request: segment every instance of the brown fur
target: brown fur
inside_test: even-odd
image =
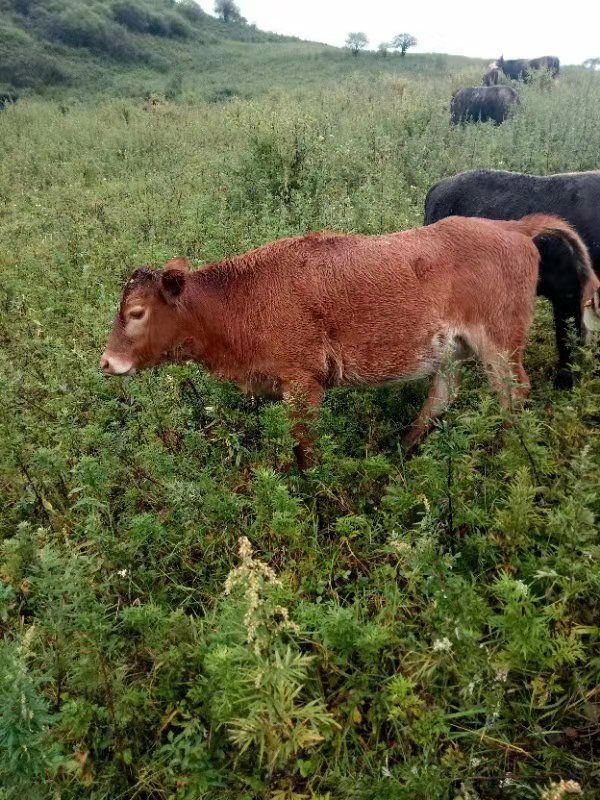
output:
[[[483,77],[483,81],[482,81],[485,86],[493,86],[498,85],[500,72],[497,67],[490,67]]]
[[[234,381],[250,392],[283,397],[293,404],[299,416],[317,407],[327,387],[385,383],[435,375],[427,403],[408,434],[407,445],[416,445],[449,400],[457,382],[456,362],[474,354],[482,360],[503,403],[508,406],[528,392],[529,383],[522,364],[522,355],[533,314],[540,256],[532,238],[550,230],[576,235],[568,225],[555,217],[536,215],[515,223],[451,217],[429,227],[379,236],[346,235],[323,233],[276,241],[237,257],[190,271],[180,259],[155,272],[137,271],[125,290],[101,366],[109,374],[123,374],[168,361],[193,360],[203,363],[216,377]],[[306,462],[310,449],[309,439],[300,421],[295,431],[300,444],[299,460]],[[132,309],[144,319],[130,320]]]

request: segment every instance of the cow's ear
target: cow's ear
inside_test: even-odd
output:
[[[171,259],[164,265],[164,269],[177,269],[183,271],[189,271],[191,267],[191,263],[187,258],[183,257],[177,257],[172,259]]]
[[[168,303],[174,303],[180,296],[184,290],[186,278],[186,271],[176,268],[168,268],[161,271],[160,282],[160,290],[162,298]]]

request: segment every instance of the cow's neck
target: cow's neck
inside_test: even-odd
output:
[[[194,290],[194,295],[190,307],[190,319],[186,327],[184,349],[189,353],[188,357],[203,364],[210,372],[222,378],[237,381],[242,380],[247,372],[248,340],[249,331],[239,310],[233,310],[231,299],[224,290],[216,291],[200,279]]]

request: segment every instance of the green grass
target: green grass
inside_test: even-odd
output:
[[[170,95],[175,80],[177,84],[176,99],[180,102],[194,104],[198,102],[219,102],[235,98],[252,99],[275,90],[290,92],[333,88],[342,80],[375,80],[387,74],[403,78],[426,77],[436,78],[445,71],[457,77],[470,67],[471,80],[478,84],[484,62],[455,56],[428,54],[408,56],[404,59],[392,56],[385,59],[371,53],[354,58],[344,50],[309,42],[278,42],[250,43],[235,41],[223,41],[201,49],[186,45],[180,58],[168,69],[160,72],[149,68],[134,67],[126,70],[87,65],[88,74],[81,84],[67,87],[48,87],[43,92],[59,99],[83,99],[90,94],[115,95],[127,97],[145,97],[149,92],[163,99],[165,94]],[[159,42],[153,52],[167,56],[171,43]]]
[[[596,799],[600,780],[597,739],[599,701],[598,380],[590,350],[580,353],[577,388],[565,394],[552,390],[554,348],[549,309],[540,303],[526,357],[534,391],[531,406],[501,434],[502,413],[480,372],[469,369],[459,401],[416,458],[404,461],[398,439],[424,397],[426,386],[330,392],[319,421],[318,465],[303,478],[294,472],[288,415],[281,404],[258,405],[193,365],[166,368],[128,380],[103,378],[97,366],[122,284],[134,266],[182,255],[207,262],[285,235],[321,228],[377,233],[419,225],[426,189],[438,178],[475,165],[543,172],[594,168],[600,151],[600,78],[574,69],[550,93],[528,87],[518,116],[501,126],[448,126],[448,98],[457,81],[472,82],[476,69],[452,76],[430,59],[405,59],[407,65],[430,64],[431,74],[380,74],[379,62],[316,50],[315,68],[294,77],[295,89],[264,90],[277,61],[239,90],[257,96],[221,104],[167,103],[150,115],[128,98],[68,102],[29,98],[0,113],[0,490],[0,799],[164,800],[446,800],[484,798],[537,800],[552,782],[577,780],[587,800]],[[232,63],[230,76],[209,84],[209,93],[241,76]],[[320,87],[314,76],[330,63]]]

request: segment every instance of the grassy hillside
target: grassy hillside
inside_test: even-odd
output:
[[[91,0],[0,0],[0,91],[35,92],[57,97],[84,97],[112,94],[142,96],[148,93],[166,94],[172,98],[196,100],[221,100],[236,96],[253,96],[276,87],[317,86],[356,73],[375,75],[382,71],[438,74],[444,69],[462,69],[470,60],[443,56],[419,56],[402,59],[390,55],[386,59],[365,53],[355,60],[344,50],[266,33],[241,23],[224,23],[203,12],[193,0]]]
[[[207,14],[192,0],[94,0],[90,2],[78,0],[0,0],[2,59],[0,66],[0,80],[11,87],[40,89],[49,86],[76,86],[96,92],[110,85],[117,75],[136,71],[145,75],[172,73],[201,63],[208,53],[234,42],[261,43],[291,41],[282,37],[262,32],[251,26],[236,22],[224,23]],[[100,79],[101,86],[94,85]]]
[[[600,76],[573,70],[550,92],[526,87],[520,113],[502,126],[448,126],[448,96],[457,82],[470,82],[476,70],[453,76],[443,61],[426,60],[421,76],[383,75],[374,60],[334,86],[271,91],[267,96],[218,104],[167,103],[151,115],[127,97],[69,103],[30,98],[0,113],[0,780],[0,800],[546,800],[565,797],[561,780],[577,782],[584,800],[596,800],[600,783],[598,740],[600,661],[599,432],[599,381],[590,349],[578,354],[578,384],[571,393],[552,390],[554,343],[549,310],[540,302],[526,357],[534,398],[523,415],[506,420],[480,371],[469,367],[459,400],[416,458],[406,462],[397,443],[427,391],[420,385],[329,392],[318,425],[318,464],[303,477],[294,472],[288,413],[282,404],[257,404],[194,366],[173,366],[128,380],[103,378],[98,366],[122,284],[134,267],[181,255],[208,262],[285,235],[323,228],[372,233],[418,226],[428,185],[444,175],[480,165],[543,172],[597,168],[600,149]],[[277,47],[304,48],[299,43],[252,44],[274,60],[254,84],[279,81]],[[351,60],[316,49],[314,75],[328,69],[357,69]],[[250,45],[230,40],[216,45],[230,52]]]

